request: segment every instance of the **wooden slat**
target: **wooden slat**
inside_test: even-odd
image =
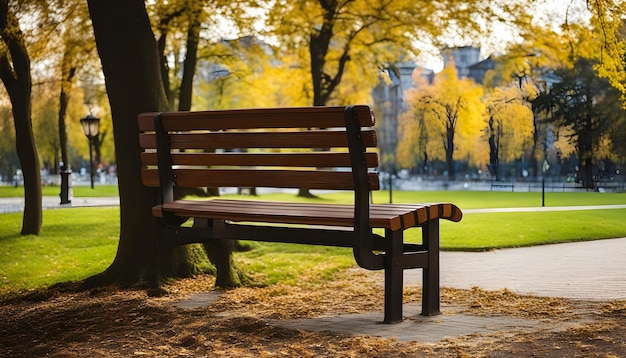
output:
[[[213,130],[263,128],[330,128],[345,127],[344,113],[345,107],[320,106],[316,107],[269,108],[182,112],[168,112],[162,114],[163,123],[166,130],[196,130],[200,129]],[[374,126],[374,117],[369,107],[364,105],[354,106],[362,127],[369,127]],[[140,131],[154,131],[154,119],[155,113],[145,113],[139,115],[138,120]]]
[[[348,152],[327,152],[293,153],[213,153],[181,152],[183,153],[172,153],[172,160],[174,165],[215,166],[261,166],[284,167],[350,167],[350,160]],[[155,152],[144,152],[140,154],[143,166],[157,166],[157,156]],[[378,154],[373,152],[365,153],[367,166],[370,168],[375,168],[379,166],[378,158]]]
[[[207,201],[191,201],[181,200],[164,204],[161,209],[182,216],[197,217],[238,221],[244,221],[295,224],[340,226],[349,227],[354,225],[354,207],[350,205],[320,204],[283,202],[252,201],[216,199]],[[370,226],[376,228],[387,228],[393,230],[405,229],[422,225],[427,221],[415,222],[411,225],[401,218],[412,217],[418,217],[417,212],[437,212],[438,214],[428,219],[446,219],[454,221],[460,221],[462,215],[460,209],[453,204],[447,203],[435,203],[433,204],[400,205],[392,204],[375,204],[370,207]],[[159,216],[161,207],[154,213]]]
[[[285,188],[298,188],[332,190],[354,190],[352,172],[315,170],[265,170],[243,169],[238,170],[222,169],[174,169],[174,173],[176,186],[183,187],[262,187]],[[144,185],[151,187],[159,187],[158,171],[154,169],[143,169],[141,174]],[[379,186],[377,173],[369,173],[371,190],[378,190]]]
[[[225,149],[248,148],[336,148],[347,147],[347,139],[345,131],[302,131],[300,132],[224,132],[202,133],[175,133],[169,135],[171,149]],[[151,134],[140,134],[140,146],[145,149],[156,148],[156,136]],[[377,143],[376,135],[374,130],[362,131],[362,139],[366,147],[376,147]]]

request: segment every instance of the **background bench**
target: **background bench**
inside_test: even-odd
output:
[[[138,118],[142,166],[142,178],[144,185],[155,188],[155,205],[152,210],[169,245],[179,245],[217,239],[239,239],[351,247],[357,264],[365,269],[385,271],[384,322],[389,323],[402,321],[403,269],[423,268],[422,315],[439,314],[439,219],[459,221],[463,215],[455,205],[448,203],[420,204],[370,204],[370,191],[379,189],[378,173],[374,170],[379,166],[373,112],[366,106],[345,107],[276,108],[140,114]],[[214,198],[209,200],[174,200],[175,187],[264,187],[302,189],[349,190],[354,192],[354,204],[342,205]],[[403,231],[414,227],[422,227],[422,243],[415,244],[403,242]],[[194,227],[180,227],[189,217],[194,219]],[[385,235],[374,234],[373,228],[384,229]]]

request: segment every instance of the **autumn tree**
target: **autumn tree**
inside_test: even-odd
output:
[[[609,84],[608,80],[599,78],[593,69],[594,63],[587,59],[579,58],[572,69],[566,68],[560,69],[555,72],[563,80],[554,85],[549,93],[545,93],[537,99],[537,104],[543,111],[549,111],[553,122],[570,130],[569,141],[574,145],[579,163],[579,180],[585,188],[594,188],[597,178],[594,178],[593,171],[594,162],[607,152],[609,129],[625,117],[626,113],[620,106],[618,91]]]
[[[431,136],[427,129],[425,121],[424,111],[415,107],[402,113],[399,118],[397,127],[398,139],[396,148],[389,148],[396,155],[395,159],[401,167],[413,169],[424,174],[428,173],[429,166],[428,161],[428,154],[429,150],[428,146],[431,141]],[[412,78],[414,87],[421,88],[431,85],[423,74],[423,69],[416,68],[413,73]],[[385,83],[390,81],[387,74],[383,72],[382,76]],[[415,90],[411,90],[408,94],[408,98],[414,95]],[[389,104],[383,104],[384,107]]]
[[[92,37],[86,4],[82,2],[74,2],[65,7],[64,20],[61,25],[62,52],[59,75],[60,82],[58,108],[58,133],[62,167],[59,169],[62,171],[68,171],[70,162],[68,154],[68,146],[67,125],[66,120],[71,96],[81,68],[85,67],[90,58],[95,51],[95,44]],[[95,148],[100,148],[99,144]]]
[[[500,168],[500,162],[504,163],[515,159],[519,154],[523,153],[525,145],[532,141],[533,129],[533,113],[530,107],[530,103],[525,100],[523,92],[534,91],[528,88],[532,84],[525,84],[526,89],[513,85],[506,87],[496,87],[486,98],[487,127],[485,132],[488,137],[489,151],[489,171],[496,180],[502,180],[502,172]]]
[[[435,39],[450,29],[466,35],[471,34],[486,33],[490,27],[484,25],[497,21],[522,24],[528,20],[523,2],[504,5],[496,1],[428,1],[386,0],[364,1],[334,0],[309,0],[295,2],[281,1],[270,11],[267,23],[269,32],[288,51],[307,47],[313,95],[312,105],[326,105],[334,103],[344,103],[344,99],[337,96],[337,91],[344,78],[349,63],[353,62],[367,81],[378,80],[378,70],[418,51],[415,45],[416,41],[426,42],[430,40],[436,44],[442,44]]]
[[[415,40],[431,40],[438,44],[437,37],[450,29],[463,33],[475,35],[487,33],[489,29],[484,22],[500,21],[521,24],[528,20],[523,1],[505,6],[495,1],[410,1],[402,0],[380,1],[310,0],[295,2],[283,1],[272,8],[268,17],[268,33],[277,38],[288,52],[296,48],[308,48],[313,98],[313,105],[324,105],[333,99],[333,95],[343,79],[347,63],[354,61],[364,74],[377,77],[377,70],[383,65],[396,62],[401,57],[418,50],[414,45]]]
[[[432,85],[424,85],[407,91],[406,101],[409,105],[416,121],[424,121],[417,128],[421,125],[428,134],[428,142],[426,151],[431,158],[444,160],[447,164],[448,180],[455,180],[455,159],[466,156],[472,149],[474,140],[485,126],[484,116],[485,108],[482,102],[483,91],[481,87],[468,78],[459,79],[452,60],[447,67],[435,76]]]
[[[31,102],[32,80],[31,75],[31,65],[24,34],[21,29],[14,4],[9,5],[9,0],[0,0],[0,36],[2,42],[0,46],[0,77],[8,93],[11,102],[14,121],[17,153],[24,178],[24,189],[25,201],[21,234],[25,235],[30,234],[39,234],[42,224],[42,199],[40,165],[37,149],[33,132],[31,113],[32,109]]]
[[[525,154],[528,160],[528,165],[531,175],[536,179],[540,172],[540,159],[543,155],[542,140],[546,135],[546,126],[533,106],[533,102],[540,91],[549,91],[550,82],[545,79],[550,76],[553,68],[565,66],[569,63],[568,52],[563,50],[567,42],[566,38],[550,29],[534,26],[524,42],[510,46],[506,54],[495,58],[496,64],[495,69],[487,73],[485,84],[487,88],[507,88],[513,85],[517,87],[520,94],[522,102],[532,110],[532,132],[531,137],[520,150],[524,150],[526,153],[518,152],[517,155]]]
[[[158,32],[158,49],[159,53],[162,79],[171,109],[190,110],[193,86],[193,80],[196,70],[198,48],[200,41],[200,32],[202,21],[206,18],[204,6],[208,3],[205,1],[156,1],[149,6],[156,23],[155,28]],[[170,69],[170,63],[174,64],[174,68]],[[183,62],[182,68],[179,67],[179,62]]]
[[[19,160],[15,152],[15,141],[14,128],[11,108],[7,103],[3,103],[0,107],[0,180],[7,182],[14,183],[14,176],[19,165]],[[5,95],[4,88],[2,94]]]
[[[88,284],[99,284],[113,282],[129,284],[147,280],[153,284],[159,284],[161,276],[188,275],[209,270],[206,253],[196,245],[188,245],[174,249],[159,245],[155,219],[151,216],[152,190],[144,187],[141,180],[137,115],[142,112],[167,111],[169,107],[160,73],[160,65],[157,44],[144,3],[139,0],[119,0],[113,1],[89,0],[88,4],[112,113],[116,153],[124,153],[117,156],[118,177],[120,197],[121,217],[120,239],[117,253],[114,261],[105,272],[90,279]],[[217,271],[217,283],[223,286],[240,284],[241,275],[232,264],[232,242],[217,241],[213,243],[210,257],[216,266],[229,269]]]
[[[616,155],[620,158],[622,163],[625,163],[626,157],[626,141],[623,139],[626,138],[626,117],[622,117],[616,122],[613,128],[610,132],[610,138],[613,146],[613,150]]]
[[[194,81],[200,62],[213,59],[220,60],[234,54],[225,54],[220,51],[221,47],[222,36],[232,36],[239,37],[237,29],[241,27],[251,28],[255,17],[250,14],[256,5],[254,2],[240,1],[224,1],[185,0],[163,1],[148,2],[147,9],[150,17],[153,21],[153,28],[158,39],[157,43],[160,60],[162,78],[171,110],[188,110],[192,108],[194,98],[193,93],[198,82]],[[223,35],[225,23],[227,23],[229,34]]]
[[[587,57],[595,60],[594,68],[600,77],[608,79],[612,86],[619,90],[622,95],[621,100],[625,103],[626,95],[626,30],[624,23],[626,16],[626,1],[620,0],[597,0],[595,1],[587,1],[587,7],[591,14],[591,19],[592,37],[600,40],[600,46],[591,51]],[[581,32],[574,30],[573,37]]]

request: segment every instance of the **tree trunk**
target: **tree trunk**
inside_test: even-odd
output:
[[[490,149],[490,165],[489,167],[490,173],[495,179],[497,181],[501,180],[499,168],[499,150],[500,130],[500,126],[494,129],[494,120],[492,116],[490,116],[489,121],[489,125],[490,135],[488,141]]]
[[[8,92],[12,106],[16,138],[16,149],[24,179],[24,188],[25,202],[21,234],[26,235],[30,234],[39,235],[42,224],[42,198],[40,164],[32,127],[31,108],[31,86],[30,59],[28,55],[26,45],[15,14],[9,11],[7,0],[0,0],[0,37],[6,45],[8,52],[3,52],[0,56],[0,76]]]
[[[74,76],[76,72],[76,67],[73,67],[68,64],[68,60],[64,57],[62,66],[62,78],[61,89],[59,99],[58,125],[60,149],[61,149],[61,157],[62,165],[61,170],[67,170],[69,162],[67,151],[67,146],[66,117],[70,91],[74,80]],[[68,55],[67,51],[64,56]]]
[[[237,242],[233,240],[214,240],[204,244],[204,247],[209,256],[209,260],[215,265],[217,273],[216,276],[216,286],[227,288],[239,287],[250,283],[250,278],[242,271],[236,267],[233,261],[232,254],[235,248]]]
[[[178,272],[196,272],[196,267],[202,267],[202,258],[191,245],[174,250],[158,245],[155,219],[151,216],[152,190],[144,187],[141,180],[140,146],[138,138],[137,115],[144,112],[169,110],[161,76],[158,50],[143,0],[88,0],[88,4],[104,75],[112,113],[118,174],[121,213],[119,246],[114,261],[106,271],[88,280],[87,284],[102,284],[111,283],[134,284],[146,278],[153,279],[152,285],[160,284],[161,275],[146,276],[147,273],[165,273],[164,276],[171,276]],[[153,267],[157,262],[160,267]]]
[[[580,168],[581,180],[584,188],[589,189],[595,189],[595,183],[593,179],[593,162],[591,158],[580,159]]]
[[[345,68],[345,65],[349,59],[347,53],[349,46],[344,47],[344,52],[340,58],[339,64],[334,75],[330,75],[325,71],[326,59],[333,35],[336,16],[340,10],[338,2],[328,2],[321,5],[324,10],[322,26],[315,33],[311,34],[309,46],[311,76],[313,87],[313,106],[325,106],[334,90],[340,82]],[[315,197],[308,188],[300,188],[296,196],[310,198]]]
[[[193,81],[195,73],[197,60],[197,54],[201,24],[199,23],[200,15],[197,11],[191,14],[187,35],[185,60],[183,66],[183,74],[180,89],[178,111],[189,111],[191,108],[193,89]]]
[[[447,130],[446,139],[447,143],[446,144],[446,160],[448,172],[448,180],[455,181],[455,176],[454,155],[453,157],[454,149],[454,127],[449,127]]]
[[[67,146],[67,141],[66,118],[70,94],[76,72],[76,67],[70,64],[70,58],[73,53],[66,48],[63,56],[61,68],[61,87],[59,97],[58,128],[60,152],[61,152],[61,162],[58,171],[61,177],[60,200],[60,204],[67,204],[71,203],[72,196],[70,191],[71,183],[71,171],[69,165]]]
[[[584,187],[588,189],[595,189],[595,184],[593,176],[593,131],[593,119],[589,116],[585,116],[583,124],[584,130],[579,133],[577,141],[578,154],[580,166],[581,179]]]
[[[191,245],[173,250],[165,249],[158,245],[154,219],[151,215],[152,193],[142,185],[140,178],[139,146],[137,136],[127,133],[137,133],[136,118],[138,113],[148,111],[169,110],[168,104],[160,74],[160,63],[156,44],[143,3],[138,1],[129,2],[117,1],[117,6],[111,6],[99,0],[92,0],[89,5],[98,47],[104,71],[113,118],[116,153],[137,153],[137,156],[118,156],[118,173],[121,207],[121,227],[120,242],[114,262],[103,274],[93,278],[96,283],[117,282],[125,284],[133,284],[145,277],[158,284],[161,277],[193,275],[197,273],[211,271],[205,253],[197,246]],[[222,272],[226,277],[230,276],[229,271],[237,269],[232,265]],[[228,262],[233,261],[229,253],[217,252],[218,256],[225,254]],[[226,281],[230,287],[234,285]]]
[[[167,108],[163,87],[159,74],[159,63],[156,54],[156,47],[143,1],[121,1],[89,0],[88,4],[94,30],[98,52],[100,57],[112,114],[116,151],[121,214],[120,227],[120,239],[117,253],[113,263],[103,274],[105,280],[127,284],[135,283],[141,280],[148,267],[155,246],[154,241],[156,237],[154,220],[148,215],[152,202],[150,190],[143,187],[140,175],[139,143],[136,134],[138,130],[136,120],[138,113],[145,111],[159,111]]]
[[[173,92],[170,85],[169,74],[169,67],[165,53],[165,47],[168,33],[164,29],[158,40],[157,45],[160,61],[160,69],[163,85],[165,90],[166,96],[168,102],[169,108],[174,108],[174,99]]]
[[[531,174],[534,179],[537,180],[539,175],[540,170],[540,163],[537,159],[537,149],[539,145],[539,122],[536,116],[533,111],[533,138],[532,145],[530,149],[529,158],[529,165],[528,165],[532,172]]]

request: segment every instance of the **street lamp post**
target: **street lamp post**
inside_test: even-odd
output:
[[[94,181],[93,176],[94,174],[93,154],[93,143],[94,139],[98,136],[99,132],[99,125],[100,119],[94,116],[89,113],[86,117],[80,119],[80,123],[83,129],[85,134],[89,141],[90,170],[90,178],[91,188],[94,189]]]
[[[60,204],[70,204],[73,196],[73,192],[71,178],[71,171],[65,162],[61,166],[60,177],[61,175],[61,188],[60,197],[61,199]]]
[[[544,159],[542,167],[542,207],[546,206],[545,205],[545,177],[548,172],[548,171],[550,168],[550,166],[544,154]]]

